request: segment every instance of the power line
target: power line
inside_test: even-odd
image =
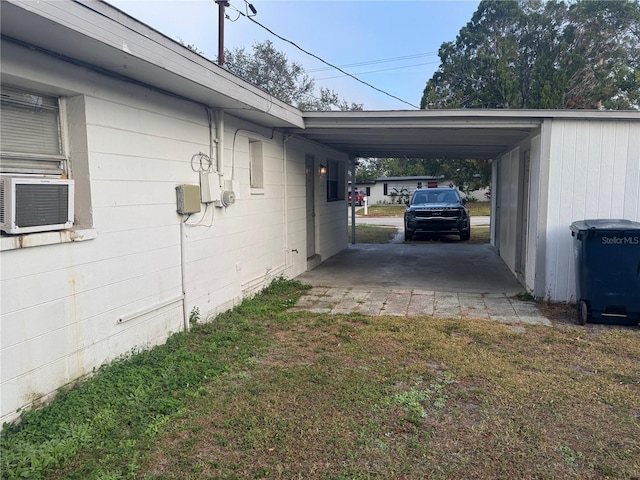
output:
[[[372,73],[376,73],[407,68],[418,66],[440,63],[437,61],[432,62],[426,62],[418,64],[414,64],[390,68],[371,71],[362,72],[358,72],[358,75],[363,75]],[[338,78],[342,78],[344,76],[343,75],[337,76],[319,78],[318,80],[325,80]]]
[[[345,75],[375,90],[410,106],[417,109],[421,108],[411,103],[370,84],[347,72],[341,68],[326,61],[320,57],[304,49],[292,41],[279,35],[253,18],[248,16],[241,12],[240,13],[244,16],[279,39],[288,43],[304,53],[318,60],[328,66],[339,71]]]
[[[426,53],[395,57],[378,60],[374,60],[350,64],[340,65],[341,68],[347,68],[359,66],[374,65],[374,64],[385,63],[407,60],[411,59],[437,55],[437,52],[428,52]],[[307,70],[308,73],[312,73],[330,70],[333,69],[330,67],[323,67],[319,68]]]

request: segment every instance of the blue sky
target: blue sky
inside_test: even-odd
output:
[[[348,0],[344,1],[324,0],[249,0],[257,10],[256,20],[279,35],[374,86],[417,106],[420,101],[425,84],[439,66],[438,50],[443,41],[454,41],[459,31],[471,18],[478,5],[479,1],[375,0]],[[249,52],[254,43],[271,40],[277,49],[286,53],[288,60],[299,62],[316,81],[316,85],[333,89],[348,102],[363,103],[366,110],[411,110],[411,106],[374,90],[308,56],[290,44],[281,40],[243,16],[239,16],[235,9],[248,13],[245,0],[230,0],[231,8],[226,9],[230,19],[225,21],[225,48],[245,47]],[[208,58],[215,60],[218,49],[218,7],[213,0],[107,0],[113,5],[168,36],[195,45]],[[366,65],[346,67],[358,63]]]

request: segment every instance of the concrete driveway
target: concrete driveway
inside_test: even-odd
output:
[[[342,313],[357,312],[376,315],[430,315],[461,318],[483,318],[508,323],[552,324],[539,311],[534,302],[519,301],[514,294],[525,291],[490,244],[466,244],[458,242],[429,244],[358,244],[350,246],[311,271],[302,274],[297,279],[314,287],[309,294],[302,298],[297,307],[325,313]]]

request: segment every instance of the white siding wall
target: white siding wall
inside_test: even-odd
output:
[[[550,300],[575,302],[575,270],[573,254],[573,242],[569,228],[572,222],[583,219],[610,218],[640,221],[640,122],[618,121],[572,121],[555,119],[552,124],[550,143],[548,202],[546,230],[546,294]]]
[[[528,220],[529,221],[527,233],[527,250],[525,256],[526,267],[524,280],[527,290],[535,293],[536,265],[539,249],[540,235],[538,235],[538,218],[540,214],[540,201],[542,178],[540,169],[541,161],[541,135],[536,135],[531,140],[530,149],[530,180],[528,202],[527,208],[529,209]],[[545,190],[546,188],[546,176],[545,178]]]
[[[283,136],[268,129],[226,116],[224,136],[224,178],[240,181],[238,202],[226,209],[210,206],[189,218],[181,238],[181,215],[176,214],[176,184],[199,184],[199,173],[192,168],[191,157],[200,151],[209,153],[209,131],[205,107],[139,87],[125,84],[23,50],[17,58],[3,52],[3,72],[8,80],[83,99],[86,122],[86,152],[74,156],[74,173],[89,175],[91,187],[81,207],[92,211],[93,227],[98,233],[94,240],[1,251],[1,330],[2,422],[15,418],[17,409],[54,392],[57,388],[134,349],[163,343],[171,332],[183,330],[183,316],[181,272],[185,270],[186,312],[198,307],[203,318],[237,304],[244,295],[254,293],[277,275],[295,276],[306,270],[306,240],[304,154],[343,159],[340,155],[306,142],[304,150],[293,150],[284,157]],[[328,206],[318,188],[319,237],[318,250],[324,259],[346,247],[346,210],[342,201]],[[256,196],[249,188],[249,139],[264,141],[264,189]],[[184,266],[181,262],[181,243],[184,249]]]
[[[520,167],[519,159],[520,149],[516,148],[501,157],[498,163],[497,193],[496,200],[497,216],[498,220],[496,226],[497,230],[499,253],[511,271],[515,273],[516,263],[516,244],[518,224],[517,220],[518,210],[518,187]]]

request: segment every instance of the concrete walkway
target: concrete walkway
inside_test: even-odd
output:
[[[445,318],[473,318],[490,320],[510,324],[528,324],[551,325],[550,321],[540,313],[534,302],[522,301],[504,294],[490,293],[437,292],[413,289],[395,289],[315,286],[305,295],[301,297],[295,308],[318,313],[341,314],[358,313],[370,315],[415,316],[426,315]]]

